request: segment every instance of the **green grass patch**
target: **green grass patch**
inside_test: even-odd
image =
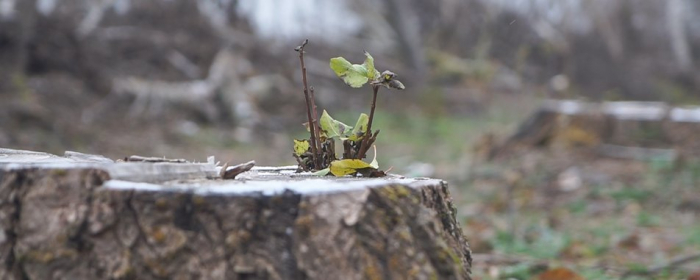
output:
[[[637,225],[640,226],[645,227],[649,227],[658,226],[661,222],[661,217],[650,212],[646,211],[641,211],[637,216]]]
[[[527,240],[524,238],[518,238],[507,232],[499,232],[496,237],[493,245],[495,250],[504,254],[516,254],[527,255],[539,259],[552,259],[557,257],[569,244],[569,239],[564,233],[555,231],[548,228],[537,228],[533,240]]]
[[[588,203],[586,200],[582,199],[578,199],[571,203],[568,207],[570,212],[574,214],[579,215],[585,214],[587,207]]]
[[[648,190],[640,189],[632,187],[626,187],[619,190],[614,191],[609,194],[619,205],[624,202],[633,201],[639,202],[641,203],[653,196],[653,192]]]

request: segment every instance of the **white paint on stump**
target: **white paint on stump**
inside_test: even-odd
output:
[[[46,153],[0,148],[0,170],[18,170],[30,168],[49,169],[94,169],[103,170],[108,173],[110,178],[102,187],[109,189],[167,192],[186,192],[201,195],[240,195],[249,194],[276,195],[288,190],[301,194],[311,194],[345,192],[366,190],[370,188],[393,185],[402,185],[414,188],[420,188],[431,185],[440,185],[444,181],[428,178],[407,178],[395,175],[379,178],[367,178],[346,176],[341,178],[316,176],[309,172],[297,173],[297,166],[264,167],[256,166],[249,171],[239,174],[235,180],[219,180],[219,172],[222,167],[214,165],[215,158],[209,158],[208,163],[132,162],[114,162],[102,156],[68,152],[66,158]]]
[[[621,101],[596,103],[592,102],[586,102],[575,100],[550,100],[543,101],[542,108],[549,111],[567,115],[592,114],[603,114],[613,116],[617,119],[621,120],[644,121],[659,121],[667,118],[671,121],[676,122],[688,122],[695,123],[700,122],[700,107],[696,106],[686,107],[674,107],[662,102]]]
[[[163,184],[140,183],[121,180],[109,180],[102,186],[108,189],[121,190],[189,192],[200,195],[240,195],[258,193],[268,196],[280,194],[287,190],[302,194],[313,194],[355,191],[371,188],[392,185],[402,185],[414,188],[419,188],[431,185],[439,185],[443,182],[437,179],[417,178],[354,178],[350,177],[334,178],[317,178],[299,179],[279,174],[258,174],[263,176],[258,180],[253,179],[245,180],[199,180],[170,182]],[[263,177],[274,177],[279,177],[272,180]]]

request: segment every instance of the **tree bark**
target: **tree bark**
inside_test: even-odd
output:
[[[38,165],[0,164],[0,279],[470,279],[471,253],[455,217],[455,212],[446,183],[436,179],[365,179],[353,178],[329,179],[296,175],[284,170],[259,168],[241,175],[235,180],[178,180],[153,184],[110,179],[110,170],[98,167],[60,168]]]

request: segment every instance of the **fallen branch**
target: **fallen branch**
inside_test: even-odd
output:
[[[631,276],[652,276],[659,273],[664,271],[669,270],[675,269],[680,266],[694,261],[700,260],[700,253],[697,253],[689,255],[683,256],[672,259],[668,264],[662,265],[653,266],[647,270],[630,270],[626,272],[622,275],[621,280]]]
[[[633,160],[643,160],[660,159],[668,161],[672,161],[678,157],[678,152],[674,149],[665,149],[651,148],[635,147],[606,144],[602,144],[597,147],[597,152],[601,155],[613,158]]]
[[[490,266],[509,266],[521,264],[525,264],[531,267],[550,267],[553,263],[573,267],[578,267],[605,270],[618,274],[624,270],[622,268],[602,265],[582,265],[573,261],[568,261],[560,259],[555,260],[549,259],[539,259],[526,256],[496,254],[472,254],[473,262],[480,263]]]

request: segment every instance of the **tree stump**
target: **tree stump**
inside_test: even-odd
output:
[[[492,154],[497,154],[523,146],[529,148],[535,146],[593,147],[600,155],[626,159],[672,158],[679,154],[686,156],[700,156],[700,144],[693,136],[700,133],[700,107],[675,107],[659,102],[635,102],[627,101],[592,103],[570,100],[547,100],[529,119],[522,123],[515,133],[507,139],[503,145],[496,147]]]
[[[403,178],[395,176],[384,178],[330,178],[296,174],[292,168],[255,168],[230,181],[210,177],[216,173],[214,164],[181,163],[183,169],[159,168],[179,163],[115,163],[54,156],[47,162],[28,161],[25,153],[22,160],[7,150],[0,151],[0,279],[470,279],[471,256],[468,245],[455,218],[455,212],[446,183],[440,180]],[[184,178],[136,176],[140,174],[182,169],[191,170]],[[125,169],[134,173],[134,181]]]

